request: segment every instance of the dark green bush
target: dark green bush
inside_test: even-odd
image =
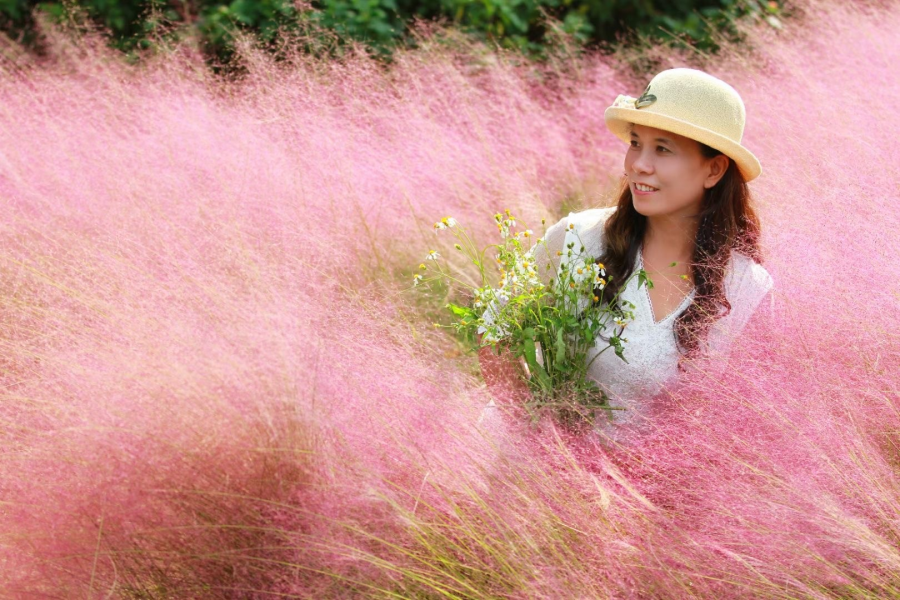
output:
[[[152,0],[71,0],[63,2],[35,2],[27,0],[0,0],[0,28],[29,45],[36,45],[33,11],[40,11],[57,20],[71,20],[75,12],[108,31],[115,45],[126,52],[150,45],[156,34],[183,25],[198,34],[209,56],[227,57],[236,30],[250,31],[264,42],[274,42],[279,30],[313,26],[333,32],[338,40],[359,40],[386,56],[396,44],[408,43],[412,19],[440,19],[486,41],[540,56],[549,38],[549,22],[569,36],[588,46],[632,39],[637,35],[685,43],[704,51],[716,51],[713,30],[733,38],[738,32],[732,25],[737,18],[779,15],[782,2],[758,0],[513,0],[315,0],[302,10],[289,0],[190,0],[174,1]]]

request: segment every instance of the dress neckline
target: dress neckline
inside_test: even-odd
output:
[[[646,303],[646,308],[649,310],[650,320],[653,325],[659,325],[665,322],[685,309],[690,301],[692,301],[695,291],[694,287],[685,295],[680,304],[659,320],[656,320],[655,313],[649,291],[648,287],[645,285],[641,287],[643,291],[642,295]],[[637,262],[636,270],[644,269],[643,252],[643,244],[641,243],[638,248],[637,255]]]

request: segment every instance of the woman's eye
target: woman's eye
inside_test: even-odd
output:
[[[633,140],[630,143],[630,147],[633,148],[637,148],[639,143]],[[663,146],[657,146],[657,149],[660,150],[667,152],[671,152],[669,149]]]

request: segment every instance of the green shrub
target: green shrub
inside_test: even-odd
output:
[[[338,40],[358,40],[386,57],[395,45],[408,43],[412,19],[441,19],[485,41],[540,57],[550,39],[549,24],[582,44],[597,46],[620,40],[627,42],[639,35],[655,39],[678,40],[704,51],[715,51],[714,30],[733,38],[738,34],[732,23],[741,17],[772,17],[781,13],[781,2],[757,0],[607,0],[603,2],[588,0],[315,0],[304,10],[288,0],[195,0],[176,2],[157,0],[67,0],[63,2],[37,2],[26,0],[0,0],[0,27],[27,45],[36,46],[33,11],[41,11],[57,21],[71,20],[74,12],[108,31],[115,46],[127,52],[149,46],[156,35],[179,25],[188,27],[198,34],[209,57],[228,57],[236,31],[252,32],[263,42],[274,42],[280,29],[319,27],[334,34]]]

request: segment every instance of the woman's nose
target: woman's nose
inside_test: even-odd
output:
[[[642,151],[633,161],[631,167],[635,172],[651,172],[653,168],[651,161],[646,158]]]

